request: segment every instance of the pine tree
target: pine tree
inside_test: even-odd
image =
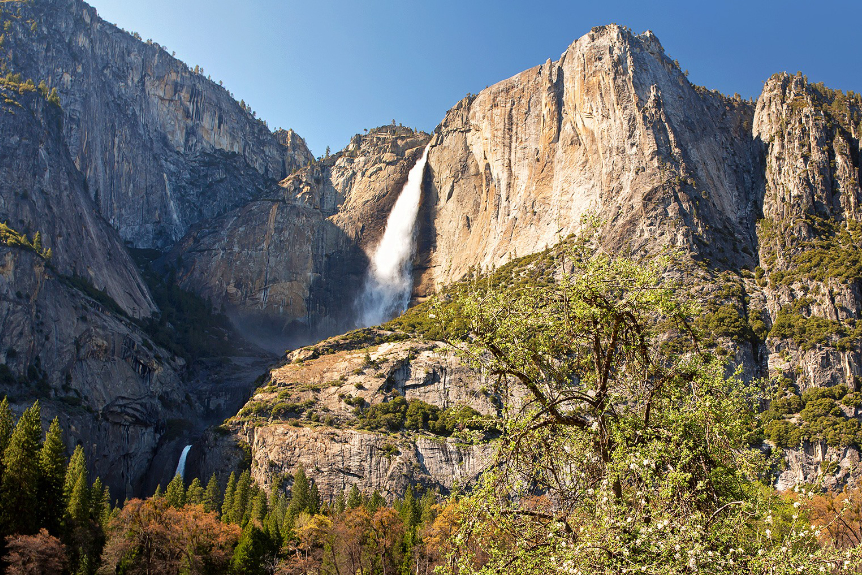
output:
[[[195,477],[190,484],[186,493],[185,502],[186,505],[201,505],[203,502],[204,490],[199,479]]]
[[[347,508],[352,509],[357,508],[362,505],[362,496],[356,484],[353,484],[347,498],[346,504]]]
[[[387,504],[381,495],[378,490],[375,490],[369,500],[368,505],[368,510],[369,514],[373,516],[376,511]]]
[[[268,513],[268,509],[266,493],[260,489],[254,497],[251,505],[250,520],[256,524],[260,525],[264,525],[264,521]]]
[[[266,557],[274,552],[272,543],[262,530],[250,523],[244,530],[234,553],[231,563],[231,572],[237,575],[265,575]]]
[[[91,517],[102,530],[106,529],[111,516],[110,492],[107,486],[104,486],[99,477],[97,477],[91,489],[90,497],[91,507]]]
[[[86,527],[91,516],[90,488],[88,484],[88,475],[86,469],[82,469],[79,473],[66,506],[66,514],[67,524],[77,529]]]
[[[308,511],[310,500],[310,486],[304,468],[300,466],[294,474],[294,479],[291,491],[291,500],[288,509],[289,515],[293,518],[297,517],[302,511]]]
[[[203,497],[203,503],[205,511],[210,512],[218,511],[220,504],[220,492],[218,482],[215,473],[213,473],[206,487]]]
[[[321,499],[320,495],[319,490],[316,483],[312,482],[309,491],[309,496],[308,503],[306,508],[307,512],[313,515],[319,513],[321,506]]]
[[[230,512],[230,522],[241,526],[245,525],[246,514],[250,509],[250,502],[252,494],[252,483],[249,470],[244,470],[237,481]]]
[[[77,445],[70,459],[66,472],[64,480],[63,493],[64,501],[67,506],[80,473],[86,473],[86,463],[82,445]]]
[[[223,521],[229,524],[231,515],[231,510],[233,503],[236,487],[236,477],[234,472],[231,471],[225,491],[224,498],[222,506],[221,515]]]
[[[436,517],[436,513],[434,507],[437,502],[437,493],[436,489],[429,489],[424,492],[420,501],[420,522],[425,525],[430,525]]]
[[[183,507],[185,503],[185,485],[181,474],[177,473],[167,486],[165,494],[166,501],[169,506],[179,509]]]
[[[56,417],[52,422],[39,455],[40,476],[39,481],[39,501],[38,518],[40,526],[44,527],[52,534],[58,537],[61,533],[62,520],[65,508],[65,501],[63,497],[66,470],[65,451],[65,446],[62,440],[62,431],[58,420]]]
[[[339,492],[335,499],[334,506],[334,514],[339,515],[345,511],[346,505],[344,494],[343,492]]]
[[[2,455],[9,443],[14,429],[14,417],[9,406],[8,400],[5,396],[0,404],[0,459],[2,459]]]
[[[408,485],[406,490],[404,496],[401,506],[400,514],[405,524],[408,529],[412,528],[418,525],[421,511],[420,510],[411,485]]]
[[[2,510],[2,528],[4,536],[15,533],[28,534],[35,533],[38,527],[36,510],[38,501],[39,459],[40,442],[42,433],[39,401],[24,412],[15,427],[8,445],[3,454],[4,473],[0,482],[0,510]]]

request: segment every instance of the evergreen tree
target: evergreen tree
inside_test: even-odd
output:
[[[437,493],[436,489],[429,489],[424,492],[420,501],[420,522],[424,525],[430,525],[436,517],[434,506],[437,501]]]
[[[102,530],[106,529],[111,516],[110,492],[107,486],[104,486],[100,478],[97,477],[91,489],[90,497],[91,509],[91,518]]]
[[[375,490],[369,500],[368,505],[368,510],[369,514],[373,516],[376,511],[380,508],[385,506],[386,504],[385,500],[381,495],[378,490]]]
[[[257,525],[264,526],[264,521],[268,513],[268,509],[266,493],[260,489],[254,497],[251,505],[250,520]]]
[[[234,472],[231,471],[225,491],[221,514],[222,520],[227,523],[230,523],[231,513],[236,487],[236,476]]]
[[[267,557],[273,554],[276,550],[266,534],[254,524],[250,523],[245,529],[235,550],[231,564],[231,572],[236,575],[266,575],[265,565]]]
[[[66,515],[67,525],[75,529],[85,528],[87,525],[91,516],[91,506],[90,489],[88,483],[88,475],[85,467],[79,472],[70,496],[67,502],[66,511]]]
[[[196,476],[190,484],[186,493],[185,500],[185,505],[200,505],[203,503],[204,491],[200,481]]]
[[[241,526],[245,525],[246,514],[249,509],[249,503],[252,495],[251,491],[252,483],[249,470],[244,470],[237,481],[230,513],[230,522]]]
[[[183,479],[181,474],[177,473],[167,486],[165,494],[166,502],[170,506],[178,509],[183,507],[185,503],[185,488]]]
[[[158,484],[154,493],[152,497],[154,499],[158,499],[164,497],[164,494],[161,487],[161,484]]]
[[[63,492],[64,502],[68,505],[73,490],[81,473],[86,473],[86,463],[82,445],[77,445],[69,461],[64,479]]]
[[[291,500],[288,508],[288,512],[291,518],[295,518],[302,512],[308,510],[311,498],[310,493],[310,486],[304,468],[300,466],[295,473],[293,483],[291,490]]]
[[[7,397],[4,396],[3,400],[0,403],[0,459],[2,459],[2,455],[5,451],[11,438],[14,428],[14,417],[10,408]]]
[[[39,497],[38,520],[41,527],[45,527],[51,534],[57,536],[61,535],[61,527],[65,506],[63,495],[66,469],[65,452],[59,420],[55,418],[52,422],[39,455],[40,476],[39,481]]]
[[[347,508],[352,509],[357,508],[362,505],[362,496],[357,486],[354,484],[351,488],[346,503]]]
[[[309,490],[309,497],[308,504],[306,509],[308,513],[313,515],[319,513],[321,508],[321,502],[320,493],[316,483],[311,481],[311,486]]]
[[[215,473],[213,473],[206,487],[202,501],[205,511],[210,512],[218,511],[220,503],[220,492],[218,482]]]
[[[15,427],[8,445],[3,454],[4,473],[0,482],[0,509],[2,511],[3,536],[15,533],[28,534],[35,533],[38,527],[37,520],[38,484],[40,475],[39,462],[40,441],[42,433],[39,402],[37,401],[24,412]]]
[[[345,511],[346,505],[345,499],[343,491],[338,493],[335,500],[333,507],[334,514],[339,515]]]
[[[421,513],[417,500],[416,500],[412,486],[408,485],[401,505],[400,514],[406,527],[410,529],[418,525]]]

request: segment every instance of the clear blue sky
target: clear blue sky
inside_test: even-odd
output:
[[[639,32],[653,29],[671,58],[677,58],[692,82],[730,94],[757,97],[765,80],[774,72],[802,70],[813,81],[822,81],[832,88],[862,92],[862,0],[777,1],[771,0],[603,1],[405,0],[90,0],[104,19],[161,44],[191,66],[200,65],[215,81],[222,80],[238,99],[243,99],[272,127],[292,128],[305,138],[315,155],[343,148],[354,133],[393,121],[430,132],[459,98],[550,59],[556,60],[569,44],[598,24],[619,23]]]

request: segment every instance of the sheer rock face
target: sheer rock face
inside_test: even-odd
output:
[[[156,44],[141,41],[99,18],[95,10],[79,0],[43,0],[24,7],[23,17],[6,36],[10,69],[59,89],[64,113],[64,138],[101,214],[119,231],[122,238],[137,247],[166,249],[183,236],[191,224],[223,213],[247,201],[313,158],[303,140],[290,131],[274,134],[234,100],[227,91],[186,66]]]
[[[810,388],[846,385],[851,391],[862,391],[862,349],[857,335],[840,342],[840,337],[849,335],[862,317],[862,281],[853,267],[859,259],[858,236],[841,239],[841,232],[851,230],[862,219],[860,167],[862,120],[862,100],[809,82],[800,75],[777,74],[766,82],[754,116],[753,134],[766,148],[763,219],[759,226],[759,262],[764,280],[752,289],[753,304],[763,308],[771,327],[782,313],[804,326],[818,325],[824,339],[804,341],[799,333],[796,338],[771,335],[767,341],[769,373],[791,380],[800,392]],[[815,483],[821,473],[828,488],[841,489],[847,482],[858,483],[862,475],[858,463],[860,455],[857,448],[831,446],[815,440],[796,449],[787,449],[788,465],[778,480],[779,487],[791,487],[797,483]],[[860,409],[842,408],[849,417],[860,418]]]
[[[404,128],[387,125],[355,138],[344,151],[297,171],[264,196],[196,228],[179,244],[170,257],[181,259],[179,275],[183,286],[211,299],[216,306],[224,306],[241,325],[249,326],[249,333],[290,345],[353,328],[355,311],[353,303],[362,286],[370,255],[384,230],[388,214],[430,136]]]
[[[178,415],[165,405],[181,405],[186,395],[179,378],[180,363],[166,359],[171,354],[153,345],[134,322],[84,294],[67,278],[76,275],[109,294],[129,318],[147,315],[155,308],[117,233],[98,215],[62,139],[60,110],[36,93],[3,93],[15,102],[0,104],[0,220],[32,237],[39,231],[43,247],[52,251],[49,262],[27,248],[0,246],[0,360],[15,380],[4,379],[0,393],[8,394],[17,410],[40,398],[45,423],[55,416],[60,416],[70,447],[80,441],[85,445],[92,469],[119,497],[132,496],[147,471],[168,418]]]
[[[700,254],[723,257],[737,266],[752,261],[761,182],[760,156],[750,134],[753,105],[692,86],[650,32],[637,36],[618,26],[597,27],[571,45],[556,63],[550,61],[464,99],[449,111],[436,132],[428,163],[426,208],[430,213],[419,244],[425,249],[420,290],[427,291],[461,277],[471,265],[486,268],[503,264],[510,258],[534,252],[579,229],[583,215],[591,211],[604,221],[604,236],[610,248],[653,251],[665,246],[677,246]]]

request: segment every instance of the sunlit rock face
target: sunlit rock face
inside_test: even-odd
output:
[[[422,292],[461,277],[472,266],[487,268],[503,264],[511,258],[538,251],[579,229],[584,214],[593,213],[603,220],[606,245],[616,250],[653,251],[663,246],[675,246],[742,264],[752,262],[762,182],[761,153],[750,132],[754,105],[692,85],[650,32],[638,35],[616,25],[596,28],[572,44],[556,62],[549,61],[464,99],[448,112],[436,132],[429,156],[425,225],[420,238]]]
[[[77,166],[85,176],[88,189],[102,216],[120,232],[121,238],[137,247],[165,249],[182,237],[194,222],[218,215],[253,198],[313,158],[302,139],[288,130],[274,133],[233,99],[228,91],[170,55],[167,50],[150,41],[143,42],[99,18],[96,10],[79,0],[45,0],[24,5],[22,21],[35,21],[34,30],[28,25],[15,26],[4,36],[11,70],[58,88],[63,106],[63,135]]]

